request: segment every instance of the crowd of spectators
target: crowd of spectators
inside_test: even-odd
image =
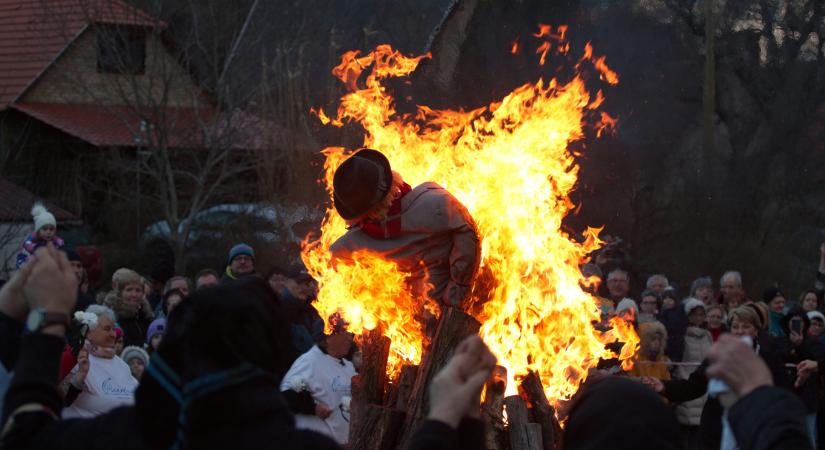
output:
[[[126,267],[113,272],[110,291],[96,293],[83,283],[82,269],[70,248],[58,249],[53,233],[40,240],[40,228],[31,238],[19,270],[0,290],[0,408],[3,412],[1,448],[58,449],[119,447],[125,449],[182,448],[340,448],[349,442],[351,379],[360,370],[358,348],[340,317],[328,327],[312,304],[318,287],[302,265],[257,273],[255,249],[243,243],[229,249],[225,270],[202,269],[193,279],[160,269],[145,277]],[[641,340],[632,371],[624,372],[615,361],[602,361],[565,411],[564,449],[814,449],[821,443],[823,406],[820,374],[825,374],[825,316],[821,310],[825,275],[825,243],[815,283],[792,303],[777,286],[767,286],[760,302],[747,297],[738,271],[723,273],[717,294],[711,277],[696,278],[686,296],[680,296],[663,273],[652,275],[634,301],[628,271],[616,268],[603,275],[597,265],[583,267],[584,276],[605,279],[599,302],[604,325],[616,314],[634,322]],[[495,364],[495,356],[478,337],[462,341],[445,367],[430,381],[430,413],[408,443],[411,449],[484,448],[484,428],[478,400]],[[48,231],[55,231],[51,220],[41,219]]]

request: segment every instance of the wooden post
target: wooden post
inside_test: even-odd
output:
[[[561,429],[559,423],[555,416],[555,409],[546,398],[542,384],[538,376],[535,372],[531,371],[522,380],[520,385],[531,405],[534,419],[541,427],[541,434],[544,450],[555,450],[560,445]]]
[[[505,439],[504,419],[503,414],[504,398],[507,382],[507,369],[502,366],[496,366],[493,371],[492,375],[485,387],[484,400],[482,406],[482,416],[485,426],[485,438],[486,450],[504,450],[508,448]]]
[[[351,379],[350,426],[350,438],[357,438],[364,426],[363,420],[380,420],[366,417],[369,405],[382,405],[384,401],[384,392],[387,382],[386,367],[389,353],[390,339],[382,335],[381,329],[377,328],[362,335],[361,346],[363,361],[360,372]]]
[[[414,386],[418,372],[419,365],[403,365],[401,371],[399,378],[396,382],[397,388],[397,395],[394,400],[394,404],[389,404],[399,410],[406,411],[408,406],[409,406],[410,396]]]
[[[511,448],[513,450],[532,450],[529,446],[529,442],[527,428],[529,421],[528,412],[524,400],[518,395],[505,397],[504,402],[506,409],[508,424],[508,431]]]
[[[431,347],[422,359],[417,378],[410,395],[409,405],[406,409],[407,413],[402,443],[405,447],[411,435],[425,416],[429,408],[429,400],[427,394],[427,389],[436,373],[445,366],[452,355],[453,351],[463,339],[478,332],[481,324],[471,316],[456,308],[446,306],[442,311]]]
[[[357,428],[351,428],[350,435],[349,448],[353,450],[392,450],[395,446],[403,424],[404,412],[395,409],[376,405],[368,404],[365,409],[359,422]]]

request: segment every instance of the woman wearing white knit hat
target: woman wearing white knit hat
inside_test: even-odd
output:
[[[42,203],[36,202],[31,211],[34,223],[34,231],[23,243],[20,251],[17,257],[17,268],[22,267],[34,253],[37,249],[47,245],[50,241],[56,249],[64,246],[64,241],[56,235],[57,229],[57,223],[53,214],[48,211]]]

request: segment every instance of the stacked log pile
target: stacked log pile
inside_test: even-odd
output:
[[[481,324],[473,318],[457,308],[446,308],[440,317],[432,343],[418,366],[404,366],[394,383],[387,380],[387,361],[391,342],[378,329],[365,333],[360,341],[363,358],[361,370],[352,380],[350,448],[357,450],[392,450],[405,448],[413,432],[425,418],[429,408],[428,387],[433,377],[448,361],[457,345],[466,337],[478,333]],[[561,431],[552,406],[545,396],[539,377],[532,372],[522,379],[519,386],[520,395],[506,396],[507,370],[499,365],[485,387],[482,415],[486,431],[485,439],[488,450],[552,450],[560,448]]]

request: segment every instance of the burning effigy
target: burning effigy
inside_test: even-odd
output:
[[[414,113],[398,113],[388,83],[391,79],[408,76],[427,55],[408,58],[385,44],[364,55],[354,51],[345,53],[332,73],[348,87],[334,117],[317,110],[320,121],[337,127],[353,121],[364,129],[363,147],[377,150],[408,185],[438,188],[454,200],[458,219],[478,238],[479,260],[472,260],[473,252],[456,250],[469,261],[465,272],[439,278],[422,288],[422,281],[433,281],[433,275],[426,275],[428,261],[411,268],[410,261],[386,256],[370,241],[405,232],[388,222],[403,211],[386,209],[364,232],[364,222],[352,222],[367,207],[357,201],[369,203],[387,194],[382,188],[362,194],[367,200],[336,197],[336,171],[363,154],[340,147],[326,148],[323,183],[332,200],[319,233],[304,243],[302,258],[319,285],[317,308],[323,317],[337,312],[347,320],[355,334],[378,329],[391,341],[386,369],[391,380],[398,378],[404,366],[420,364],[429,338],[423,317],[441,314],[441,307],[457,305],[480,323],[479,333],[506,370],[507,393],[516,393],[517,382],[532,372],[539,379],[546,398],[553,402],[569,399],[601,358],[618,358],[627,366],[639,342],[631,325],[618,317],[611,320],[611,328],[604,332],[593,325],[601,321],[598,300],[582,287],[592,283],[578,269],[601,244],[597,229],[589,228],[579,240],[562,231],[562,220],[575,207],[569,197],[577,182],[578,166],[571,144],[583,139],[586,127],[594,127],[599,134],[615,124],[615,120],[599,109],[604,99],[601,89],[592,94],[579,74],[564,82],[543,79],[520,86],[498,101],[470,111],[432,108],[419,104]],[[537,56],[543,64],[553,44],[560,53],[571,51],[564,39],[565,27],[542,26],[535,37],[543,41]],[[618,77],[588,44],[576,67],[589,65],[606,85],[618,83]],[[476,264],[488,279],[484,291],[470,287]],[[604,345],[619,340],[626,343],[618,356]],[[385,164],[375,154],[367,153],[378,166]]]

